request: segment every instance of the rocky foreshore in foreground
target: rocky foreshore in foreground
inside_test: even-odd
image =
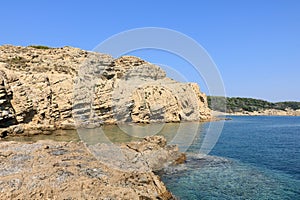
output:
[[[133,142],[122,144],[99,144],[96,146],[86,148],[85,144],[81,142],[57,142],[44,140],[35,143],[17,142],[0,142],[0,199],[131,199],[161,199],[166,200],[175,198],[166,188],[154,171],[159,170],[170,165],[181,163],[185,161],[185,155],[179,152],[177,147],[166,145],[166,140],[158,135],[146,138],[139,142]],[[118,155],[114,154],[117,149],[120,154]]]

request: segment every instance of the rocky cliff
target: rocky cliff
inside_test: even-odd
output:
[[[173,122],[197,120],[208,120],[211,116],[205,94],[201,93],[197,84],[193,83],[180,83],[167,77],[165,72],[159,67],[138,58],[130,56],[125,56],[115,59],[108,55],[81,50],[77,48],[67,47],[59,48],[21,47],[6,45],[0,47],[0,125],[2,137],[12,133],[21,133],[25,131],[35,134],[42,130],[49,131],[56,129],[70,129],[79,126],[97,126],[104,123],[131,122]]]

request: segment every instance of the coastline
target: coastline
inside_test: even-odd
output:
[[[175,145],[167,145],[164,138],[155,136],[142,139],[142,141],[109,145],[105,144],[87,145],[81,142],[64,142],[44,140],[33,142],[23,142],[1,141],[1,138],[18,136],[25,137],[35,135],[48,135],[58,130],[74,130],[78,127],[95,128],[105,124],[128,123],[128,121],[139,124],[162,123],[207,122],[211,121],[228,120],[224,115],[265,116],[300,116],[300,110],[294,112],[290,110],[268,110],[255,112],[220,113],[213,111],[212,115],[207,103],[206,95],[200,91],[199,86],[193,83],[179,83],[167,77],[165,72],[157,66],[135,57],[125,56],[118,58],[113,58],[108,55],[93,53],[70,47],[43,49],[38,49],[31,47],[0,46],[0,105],[2,109],[0,113],[0,155],[1,160],[0,173],[0,199],[17,198],[24,199],[41,198],[90,199],[96,197],[114,199],[175,199],[158,176],[154,172],[170,165],[175,165],[185,162],[186,157]],[[91,101],[87,101],[88,88],[81,88],[86,82],[81,83],[78,90],[73,91],[73,87],[84,62],[88,59],[94,63],[102,63],[93,69],[97,77],[97,83]],[[113,95],[116,91],[132,94],[130,98],[126,99],[121,95],[117,98]],[[131,87],[129,83],[140,84],[141,79],[145,86],[137,88]],[[90,110],[91,102],[93,106]]]
[[[44,140],[32,142],[24,142],[26,137],[36,135],[49,135],[58,130],[72,130],[83,127],[90,129],[98,127],[104,124],[127,123],[160,123],[211,120],[206,96],[196,83],[184,83],[178,82],[168,77],[165,71],[158,66],[133,56],[124,56],[116,58],[106,54],[91,52],[72,47],[52,48],[41,48],[37,46],[23,47],[19,46],[5,45],[0,47],[0,138],[24,136],[24,141],[20,142],[1,140],[0,145],[0,199],[18,198],[23,199],[62,199],[89,199],[93,198],[108,199],[176,199],[153,172],[167,166],[185,162],[185,155],[174,145],[167,145],[164,138],[156,136],[144,138],[142,141],[109,145],[100,143],[93,145],[80,142],[67,142]]]
[[[272,109],[268,109],[266,110],[250,112],[246,111],[229,113],[216,111],[212,111],[212,116],[216,117],[225,116],[300,116],[300,110],[280,110]]]

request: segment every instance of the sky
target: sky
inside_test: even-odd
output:
[[[38,0],[12,0],[0,2],[0,45],[8,44],[25,46],[32,45],[44,45],[53,47],[72,46],[87,50],[93,50],[97,45],[113,35],[131,29],[147,27],[158,27],[171,29],[182,33],[193,39],[206,50],[218,68],[223,81],[227,96],[252,97],[272,101],[300,101],[300,13],[300,0],[219,0],[171,1],[167,0],[137,1],[133,0],[121,1],[112,0],[106,1],[46,0],[42,1]],[[151,62],[169,66],[176,71],[187,81],[198,82],[202,91],[212,95],[219,94],[211,94],[202,76],[196,76],[188,62],[167,52],[151,50],[142,50],[128,54],[138,56]]]

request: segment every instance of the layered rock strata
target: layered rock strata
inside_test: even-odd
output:
[[[53,48],[21,47],[7,45],[0,47],[0,135],[27,132],[37,134],[41,131],[49,131],[57,129],[72,129],[78,126],[98,126],[104,123],[135,122],[149,123],[154,122],[171,122],[206,120],[211,118],[205,94],[200,92],[198,85],[194,83],[181,83],[166,77],[166,73],[159,67],[136,57],[125,56],[115,59],[108,55],[86,51],[71,47]]]

